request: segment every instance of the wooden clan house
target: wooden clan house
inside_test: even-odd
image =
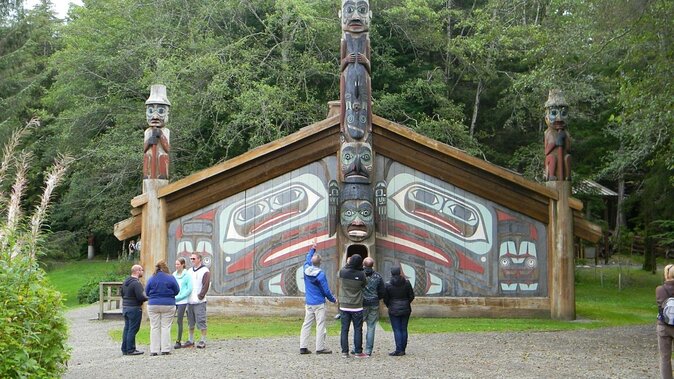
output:
[[[167,168],[162,177],[147,175],[144,180],[144,193],[132,199],[132,217],[115,225],[115,234],[120,240],[142,235],[141,264],[150,269],[158,259],[174,260],[198,251],[213,274],[208,299],[210,311],[228,314],[303,315],[303,263],[314,238],[332,291],[337,291],[337,273],[351,254],[374,257],[376,269],[388,280],[391,267],[399,265],[415,290],[414,316],[457,317],[550,317],[558,319],[575,319],[573,239],[598,240],[602,230],[582,218],[582,202],[569,197],[569,181],[532,182],[515,173],[469,155],[457,149],[421,135],[404,126],[371,113],[368,10],[348,8],[345,0],[341,14],[342,29],[340,101],[329,104],[328,117],[288,136],[174,182],[169,182]],[[146,131],[146,160],[150,163],[167,132],[157,123]],[[163,88],[161,100],[146,103],[160,114],[161,105],[169,105]]]

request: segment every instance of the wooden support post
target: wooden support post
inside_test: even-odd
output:
[[[143,205],[142,218],[141,245],[140,265],[142,265],[145,271],[144,279],[147,280],[154,271],[153,268],[157,261],[161,259],[167,260],[168,243],[167,238],[168,238],[166,214],[166,201],[157,197],[158,189],[168,184],[168,180],[158,179],[145,179],[143,182],[143,190],[145,195],[147,195],[147,202]]]
[[[549,181],[547,186],[556,190],[559,195],[557,201],[550,201],[550,222],[549,227],[551,238],[551,254],[552,260],[550,306],[551,318],[558,320],[572,320],[576,319],[575,300],[573,230],[573,214],[569,205],[571,181]]]

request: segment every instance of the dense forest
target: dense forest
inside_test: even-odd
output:
[[[99,251],[112,257],[123,249],[112,233],[114,223],[129,217],[129,200],[140,193],[145,100],[153,83],[166,84],[171,103],[172,181],[294,132],[327,116],[327,102],[339,98],[340,0],[84,0],[84,6],[72,6],[66,21],[56,18],[49,1],[27,11],[20,0],[0,1],[0,143],[4,144],[13,132],[33,120],[23,147],[32,153],[28,202],[38,199],[44,171],[61,152],[76,158],[59,191],[49,217],[50,231],[46,249],[53,258],[76,258],[86,253],[86,235],[95,234]],[[589,192],[575,195],[586,202],[588,218],[603,225],[616,248],[635,235],[662,245],[674,244],[674,1],[663,0],[370,0],[373,17],[370,31],[374,112],[423,134],[541,182],[543,170],[544,103],[550,88],[562,88],[570,105],[574,186],[589,178],[617,192],[617,214],[607,217],[607,202]],[[1,183],[3,193],[11,192],[11,183]]]

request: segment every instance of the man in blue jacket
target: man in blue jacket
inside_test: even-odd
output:
[[[325,347],[325,341],[327,333],[325,322],[326,311],[325,306],[325,298],[334,304],[336,300],[329,288],[325,274],[320,267],[321,259],[320,255],[315,254],[316,246],[316,240],[314,239],[312,247],[307,254],[304,266],[305,302],[305,316],[301,331],[300,340],[300,354],[309,354],[312,352],[308,350],[309,337],[311,333],[312,324],[316,321],[316,354],[330,354],[333,352]]]

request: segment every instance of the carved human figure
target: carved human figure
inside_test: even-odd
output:
[[[567,180],[571,180],[571,158],[570,153],[571,143],[571,139],[570,135],[566,129],[566,124],[568,116],[568,106],[561,91],[562,90],[554,89],[549,91],[549,97],[545,104],[545,119],[547,127],[544,135],[545,155],[545,179],[548,181]]]
[[[352,142],[350,143],[344,143],[341,145],[340,162],[342,177],[342,181],[348,183],[369,183],[373,169],[373,159],[372,150],[370,144],[357,142]]]
[[[340,51],[341,60],[340,71],[340,100],[341,104],[340,123],[343,133],[352,141],[367,141],[367,134],[371,128],[371,109],[370,56],[369,26],[371,15],[368,0],[343,0],[340,15],[343,33]]]
[[[368,185],[358,184],[345,184],[343,189],[340,194],[340,223],[343,234],[350,240],[356,242],[360,242],[370,237],[374,228],[374,208],[371,199],[372,191]]]
[[[166,87],[163,85],[152,85],[150,97],[146,100],[146,120],[149,126],[144,133],[144,152],[143,179],[168,179],[169,165],[170,139],[170,130],[165,127],[169,117],[169,111],[170,103],[167,98],[166,93]]]

